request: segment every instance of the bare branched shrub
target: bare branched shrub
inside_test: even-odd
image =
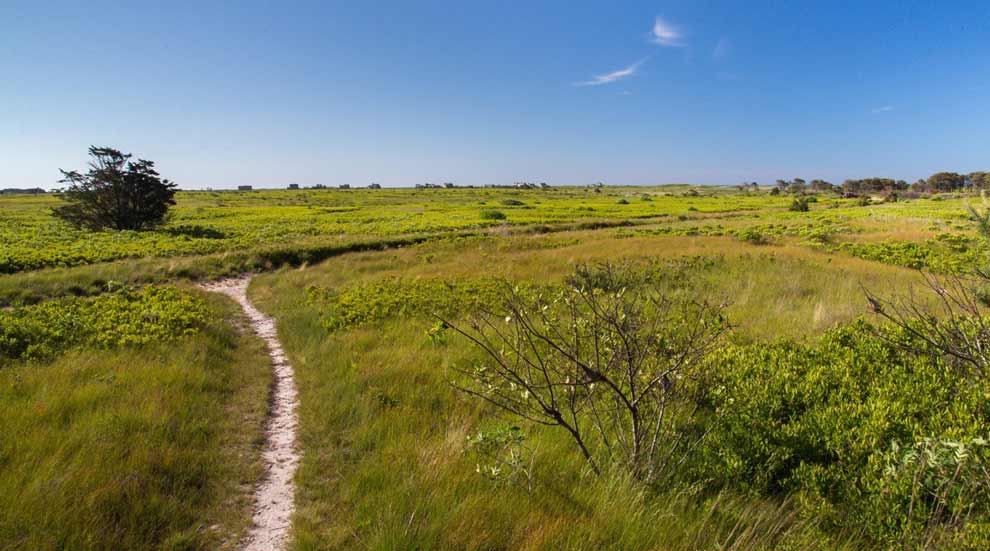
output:
[[[640,480],[654,481],[667,469],[680,463],[700,440],[700,435],[680,429],[676,418],[692,415],[694,404],[681,398],[705,355],[729,327],[723,315],[724,304],[673,299],[640,273],[630,268],[607,265],[580,268],[556,291],[523,291],[506,283],[502,303],[481,311],[464,325],[442,320],[483,350],[488,361],[468,368],[455,368],[461,376],[454,384],[463,391],[483,399],[512,414],[541,425],[560,427],[569,433],[595,473],[601,472],[603,462],[618,462]]]
[[[923,352],[930,349],[942,354],[965,370],[984,376],[990,373],[990,307],[985,296],[980,290],[979,279],[971,277],[943,277],[923,273],[925,287],[932,292],[921,296],[913,293],[901,298],[885,298],[867,290],[867,297],[873,312],[902,329],[901,338],[896,344],[915,352]],[[887,333],[880,334],[887,338],[898,338]]]

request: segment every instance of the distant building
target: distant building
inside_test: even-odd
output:
[[[338,186],[340,190],[341,189],[343,190],[347,189],[350,189],[350,185],[348,184],[342,184]]]
[[[292,190],[298,190],[300,189],[298,184],[289,184],[287,189]]]
[[[239,185],[237,189],[239,190],[237,191],[250,191],[253,189],[251,185]]]
[[[381,189],[381,185],[377,183],[371,183],[368,187],[368,189]]]

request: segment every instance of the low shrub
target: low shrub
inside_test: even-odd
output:
[[[11,360],[46,360],[73,346],[106,348],[165,341],[197,332],[203,324],[207,315],[206,303],[200,297],[172,286],[150,285],[136,291],[126,288],[92,298],[67,297],[0,312],[0,363]]]
[[[506,215],[502,212],[498,210],[490,209],[483,209],[480,213],[480,218],[483,220],[502,220],[506,219]]]
[[[912,548],[903,538],[922,537],[911,530],[934,531],[953,529],[945,521],[967,517],[979,523],[990,519],[990,495],[980,469],[990,468],[984,442],[990,411],[986,398],[990,390],[985,382],[959,376],[958,371],[931,356],[912,356],[890,341],[901,342],[905,334],[890,334],[894,329],[874,329],[863,321],[830,331],[812,344],[783,343],[728,347],[710,359],[714,375],[709,398],[716,416],[699,465],[701,477],[766,494],[792,493],[800,496],[805,510],[837,526],[862,528],[876,542]]]

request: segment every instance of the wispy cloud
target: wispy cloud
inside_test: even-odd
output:
[[[731,53],[731,45],[729,39],[726,37],[721,37],[712,51],[712,59],[715,61],[722,61],[728,58]]]
[[[655,21],[652,31],[652,41],[657,44],[665,46],[671,46],[675,47],[684,45],[681,41],[683,36],[678,28],[658,16]]]
[[[635,75],[639,68],[647,59],[643,59],[625,68],[608,73],[594,76],[591,80],[574,83],[575,86],[597,86],[612,83]]]
[[[876,114],[894,111],[895,107],[891,105],[885,105],[872,109],[871,111],[872,113]]]

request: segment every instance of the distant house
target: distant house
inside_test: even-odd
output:
[[[300,189],[298,184],[289,184],[287,189],[292,190],[298,190]]]
[[[250,191],[253,189],[251,185],[239,185],[237,189],[239,190],[237,191]]]

